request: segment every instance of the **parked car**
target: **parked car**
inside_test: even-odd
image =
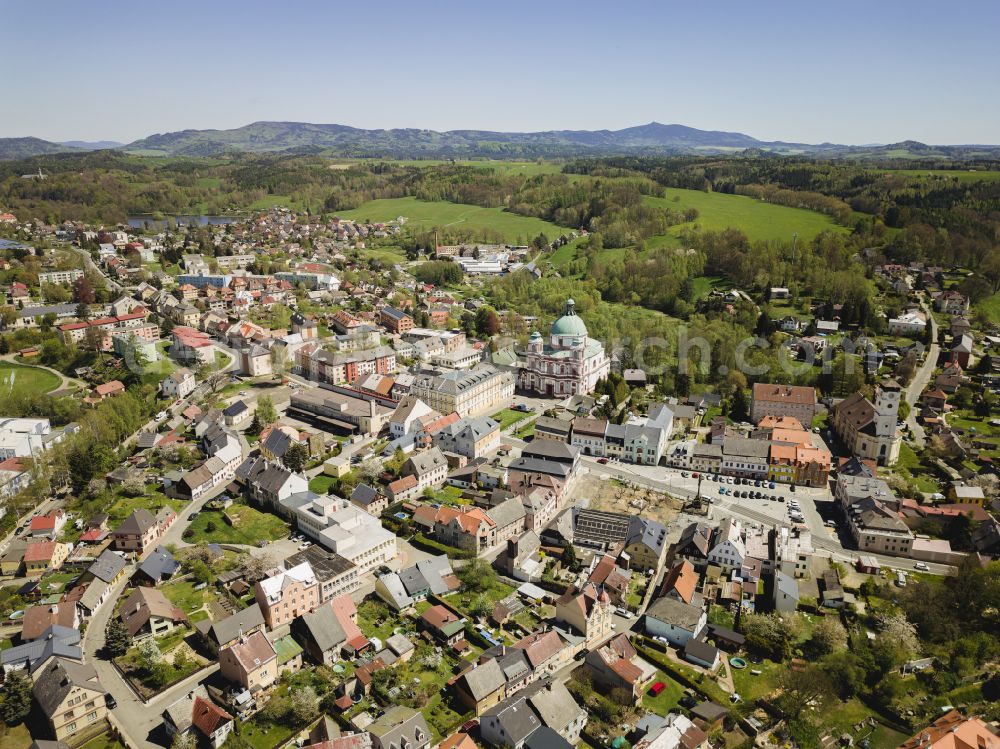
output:
[[[926,563],[922,562],[917,562],[914,566],[915,569],[923,571],[929,571],[929,567]]]
[[[117,706],[117,702],[115,698],[112,694],[106,692],[105,699],[106,707],[111,710],[115,709]]]
[[[657,681],[650,687],[649,692],[650,696],[654,697],[659,695],[665,688],[665,684],[661,681]]]
[[[602,457],[597,459],[597,462],[600,464],[605,465],[609,462],[607,458]]]

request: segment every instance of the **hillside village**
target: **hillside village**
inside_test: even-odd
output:
[[[722,388],[671,387],[590,333],[587,306],[567,297],[550,318],[494,305],[489,279],[516,276],[537,280],[557,275],[551,255],[578,234],[528,245],[464,243],[396,252],[408,223],[328,219],[276,208],[214,225],[49,225],[2,213],[0,385],[8,413],[0,413],[0,603],[4,706],[22,703],[23,714],[0,739],[21,729],[39,749],[122,746],[348,749],[566,749],[579,746],[646,749],[771,746],[995,747],[1000,674],[995,612],[1000,535],[1000,418],[993,403],[1000,384],[1000,331],[974,326],[957,269],[873,261],[873,275],[884,309],[877,330],[859,330],[842,307],[786,289],[711,288],[696,302],[702,314],[751,314],[797,366],[818,367],[831,352],[851,346],[859,371],[835,373],[836,389],[742,377]],[[931,623],[928,609],[964,610],[947,629]]]

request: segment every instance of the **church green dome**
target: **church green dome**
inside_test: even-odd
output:
[[[566,303],[566,308],[564,314],[553,323],[551,330],[551,334],[555,336],[587,336],[588,332],[585,324],[575,311],[575,303],[573,299],[568,299]]]

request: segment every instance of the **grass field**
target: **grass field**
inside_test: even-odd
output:
[[[357,220],[388,221],[402,215],[408,219],[407,226],[416,230],[425,230],[434,227],[460,228],[475,231],[498,231],[506,242],[516,244],[525,244],[542,232],[551,239],[563,233],[566,229],[536,218],[520,216],[497,208],[489,208],[439,201],[422,201],[409,197],[405,198],[376,200],[363,204],[355,209],[338,213],[339,217]]]
[[[254,545],[261,540],[269,541],[286,536],[288,532],[287,526],[277,517],[245,505],[232,505],[227,511],[234,521],[234,525],[229,525],[225,520],[221,511],[202,511],[194,520],[189,527],[194,533],[186,540],[192,543],[202,542],[229,543]],[[210,522],[213,529],[209,530]]]
[[[801,239],[810,239],[825,230],[848,231],[843,227],[836,225],[830,217],[807,209],[793,208],[764,202],[745,196],[667,188],[665,198],[646,197],[646,203],[673,210],[697,209],[700,215],[695,222],[672,227],[668,236],[651,238],[649,246],[668,246],[675,243],[682,230],[695,226],[701,229],[714,231],[730,228],[737,228],[744,232],[751,241],[781,239],[790,241],[794,233]]]
[[[491,418],[499,424],[501,431],[514,424],[524,420],[532,416],[533,414],[507,408],[491,415]]]
[[[56,375],[43,369],[2,361],[0,365],[0,399],[13,395],[17,396],[43,394],[56,389],[61,383],[61,379]]]
[[[994,294],[976,303],[974,306],[975,311],[981,314],[991,322],[995,323],[1000,322],[1000,294]]]

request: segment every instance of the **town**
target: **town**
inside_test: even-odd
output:
[[[11,413],[0,414],[5,535],[0,548],[4,720],[27,723],[36,746],[308,747],[324,749],[637,747],[659,749],[753,746],[792,739],[799,746],[995,746],[999,739],[975,712],[935,709],[970,687],[984,700],[997,686],[995,623],[985,612],[953,633],[951,649],[923,641],[928,606],[990,601],[1000,540],[992,443],[971,425],[1000,372],[999,338],[972,327],[967,299],[944,268],[886,263],[875,268],[877,282],[898,311],[885,323],[894,345],[865,348],[853,391],[834,398],[811,386],[729,377],[727,389],[666,391],[657,375],[632,366],[590,333],[587,313],[570,297],[550,319],[490,305],[483,276],[543,277],[552,272],[544,257],[562,244],[436,246],[422,259],[372,263],[366,255],[407,233],[407,216],[384,222],[322,220],[278,207],[215,225],[128,226],[52,225],[4,213],[3,385]],[[708,306],[768,305],[789,357],[808,360],[837,345],[844,309],[822,304],[805,316],[786,287],[767,287],[762,300],[734,287],[709,293]],[[955,577],[968,589],[948,591],[939,581]],[[821,704],[829,719],[817,724],[808,714]],[[935,596],[899,598],[919,585]],[[931,480],[914,452],[935,463]]]

